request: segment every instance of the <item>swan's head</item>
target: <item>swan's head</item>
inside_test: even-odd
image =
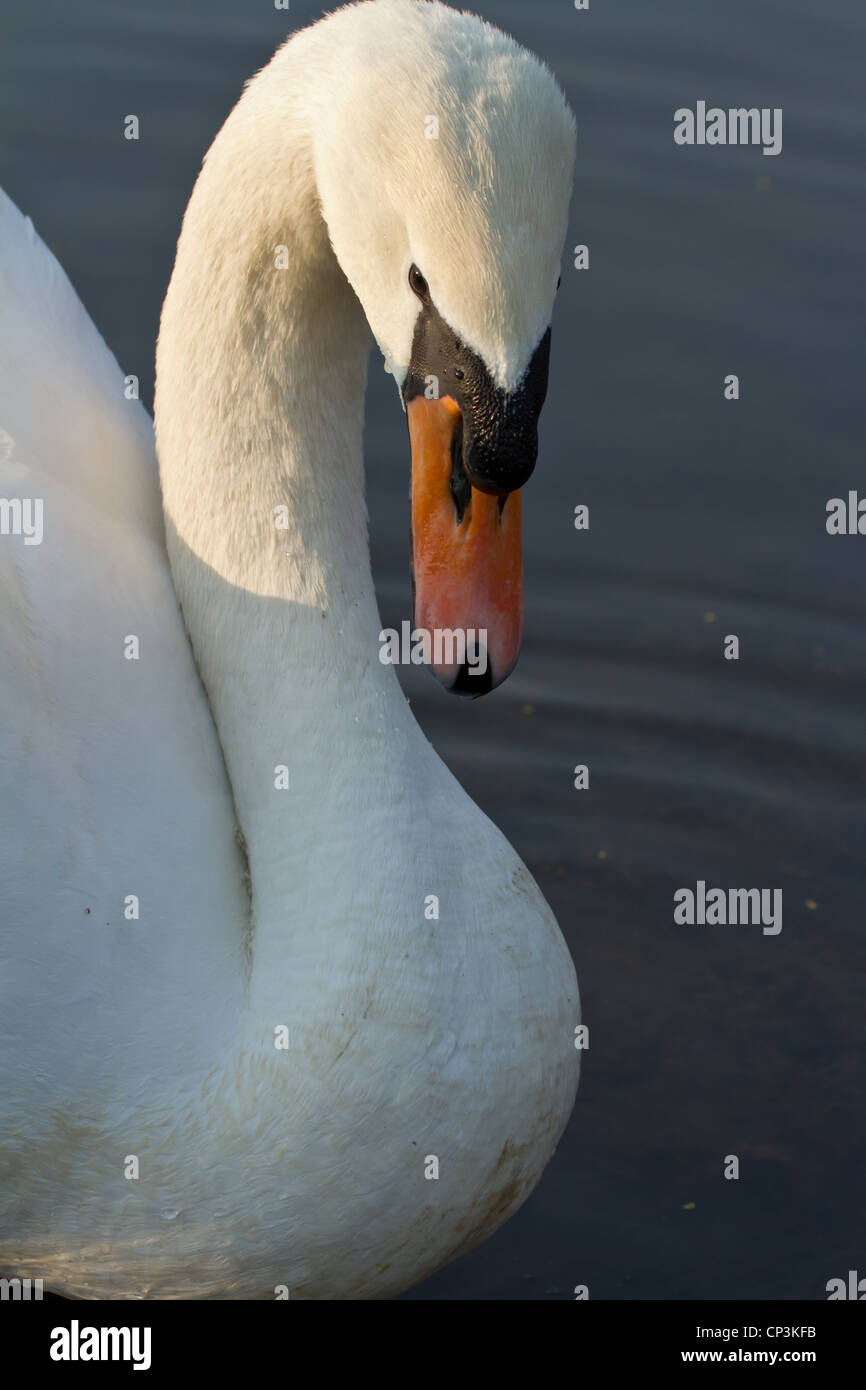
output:
[[[415,625],[430,632],[482,632],[487,671],[461,663],[445,639],[434,670],[445,686],[462,694],[481,694],[505,680],[518,658],[523,623],[520,491],[536,466],[538,416],[546,394],[551,318],[566,228],[575,150],[575,122],[551,73],[515,41],[473,16],[424,0],[375,0],[338,12],[320,27],[331,30],[332,59],[316,118],[313,145],[316,182],[333,249],[361,304],[406,406],[412,453],[412,516]]]

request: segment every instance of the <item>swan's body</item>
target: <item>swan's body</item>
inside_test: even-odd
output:
[[[367,552],[361,438],[369,321],[399,383],[407,371],[418,304],[404,287],[407,261],[425,265],[436,306],[507,391],[517,385],[549,319],[570,181],[572,121],[548,73],[513,43],[469,16],[407,0],[379,0],[340,12],[292,39],[249,88],[210,151],[187,213],[160,331],[156,422],[171,570],[166,556],[151,425],[52,256],[7,199],[1,202],[0,498],[43,498],[43,544],[0,536],[0,1035],[3,1047],[0,1273],[42,1277],[47,1287],[81,1297],[274,1297],[389,1297],[496,1229],[534,1187],[571,1111],[577,1079],[578,988],[553,914],[509,844],[461,790],[416,727],[392,671],[377,660],[379,626]],[[414,171],[387,113],[421,124]],[[515,237],[490,238],[507,212],[532,240],[521,261]],[[496,156],[501,194],[470,180]],[[520,183],[540,159],[554,166],[530,193]],[[427,113],[438,113],[443,134],[436,149],[423,136]],[[475,112],[475,145],[448,126]],[[440,253],[457,236],[463,267]],[[276,246],[288,247],[289,270],[274,268]],[[273,525],[279,505],[288,505],[289,530]],[[141,902],[138,920],[123,915],[131,894]],[[438,921],[424,912],[430,894],[439,896]],[[524,122],[528,148],[512,148]]]

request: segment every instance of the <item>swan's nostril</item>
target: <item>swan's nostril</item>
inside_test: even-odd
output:
[[[463,462],[463,427],[461,418],[455,427],[450,446],[451,460],[451,470],[449,485],[456,511],[456,517],[458,525],[463,521],[471,501],[471,483]]]

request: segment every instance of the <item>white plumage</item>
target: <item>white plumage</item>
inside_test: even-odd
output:
[[[78,1297],[228,1297],[383,1298],[403,1290],[496,1229],[534,1187],[570,1113],[577,1081],[578,986],[553,914],[511,847],[456,783],[416,726],[392,671],[377,660],[379,623],[368,558],[361,444],[364,384],[371,329],[401,383],[419,305],[406,284],[409,264],[420,265],[439,309],[504,387],[516,384],[550,318],[571,183],[574,123],[548,70],[497,30],[438,4],[378,0],[345,8],[292,38],[249,86],[207,156],[184,222],[158,340],[156,426],[170,567],[166,554],[151,426],[56,261],[1,194],[0,496],[44,499],[43,544],[0,536],[0,1035],[3,1052],[0,1268]],[[424,916],[429,894],[440,898],[439,920]],[[125,659],[127,637],[138,637],[139,660]],[[288,506],[289,530],[274,526],[279,506]]]

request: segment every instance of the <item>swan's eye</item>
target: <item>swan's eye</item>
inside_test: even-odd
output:
[[[429,287],[426,280],[416,265],[413,264],[410,268],[408,277],[410,286],[412,290],[421,301],[425,303],[429,302]]]
[[[557,290],[560,288],[561,284],[561,276],[559,276],[557,283]]]

